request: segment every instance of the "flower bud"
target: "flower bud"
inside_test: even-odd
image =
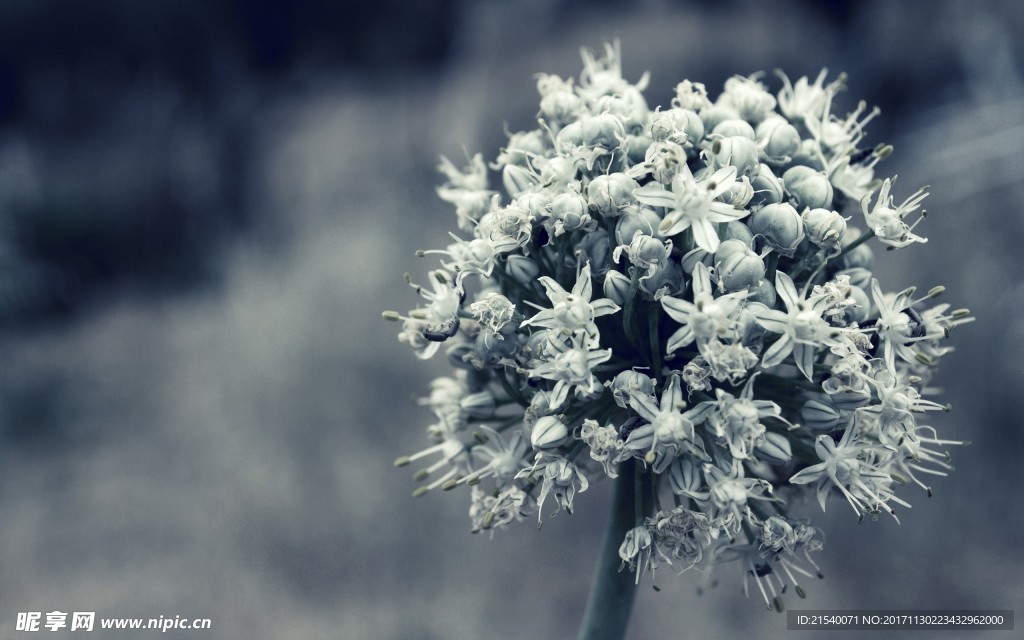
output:
[[[739,240],[728,240],[720,244],[719,249],[715,256],[715,265],[720,279],[719,284],[722,289],[729,292],[739,291],[754,285],[765,277],[765,266],[762,259],[743,242]]]
[[[507,338],[499,340],[491,336],[486,331],[481,331],[476,338],[471,352],[465,355],[469,362],[479,369],[495,367],[503,360],[512,357],[519,346],[516,340]]]
[[[780,465],[789,462],[792,458],[792,452],[790,443],[788,438],[783,434],[775,432],[766,432],[764,435],[764,441],[755,447],[758,457],[772,464]]]
[[[838,424],[842,417],[838,409],[828,396],[824,396],[820,399],[813,399],[806,402],[801,410],[801,415],[805,425],[813,431],[821,432],[825,432],[829,431]]]
[[[762,278],[756,283],[748,288],[748,293],[747,302],[758,302],[763,304],[769,308],[773,308],[777,299],[777,294],[774,286],[767,278]]]
[[[714,127],[724,120],[733,119],[741,119],[737,110],[730,106],[719,104],[715,104],[699,110],[699,114],[704,124],[705,131],[713,131]]]
[[[756,144],[752,139],[741,136],[716,138],[710,148],[713,161],[717,167],[732,166],[736,168],[738,177],[743,176],[750,177],[756,175],[759,168],[758,151]]]
[[[603,229],[597,229],[585,235],[581,240],[577,249],[577,253],[584,263],[590,263],[592,277],[600,277],[611,267],[611,255],[612,251],[610,234]]]
[[[550,205],[550,217],[559,222],[564,231],[572,231],[581,228],[591,220],[588,211],[587,201],[580,194],[573,192],[568,192],[557,195]]]
[[[817,171],[825,170],[821,158],[821,150],[817,141],[809,138],[801,141],[797,150],[793,155],[790,164],[807,167]]]
[[[528,286],[539,277],[540,269],[536,262],[527,257],[519,255],[511,255],[507,257],[506,269],[507,273],[515,280],[524,286]]]
[[[766,205],[756,211],[750,216],[748,224],[753,234],[762,236],[771,248],[782,255],[791,257],[804,237],[804,228],[802,219],[793,206],[784,202]]]
[[[803,166],[795,166],[785,171],[782,178],[787,193],[796,207],[803,208],[831,208],[833,199],[833,187],[825,174],[809,167]]]
[[[579,146],[599,146],[609,149],[617,147],[619,138],[623,136],[625,132],[621,119],[610,113],[601,113],[600,115],[583,117],[576,121],[568,124],[560,130],[556,137],[556,145],[558,149],[564,152]]]
[[[837,409],[844,411],[853,411],[858,408],[868,405],[871,401],[871,393],[866,389],[863,391],[845,391],[831,394],[827,397]]]
[[[620,372],[607,384],[611,390],[615,403],[622,408],[628,408],[630,398],[637,395],[642,396],[653,396],[655,389],[655,381],[650,377],[640,372],[631,369]]]
[[[616,270],[609,270],[605,275],[603,286],[604,297],[611,299],[617,305],[621,307],[625,304],[631,284],[631,278]]]
[[[639,280],[640,290],[647,294],[652,298],[660,291],[666,295],[679,295],[685,287],[685,281],[682,267],[673,260],[661,260],[655,264],[653,273]]]
[[[516,165],[521,166],[528,166],[529,159],[534,156],[542,156],[545,152],[545,138],[541,130],[533,130],[525,132],[519,132],[511,134],[508,144],[502,150],[497,159],[498,166]]]
[[[687,495],[699,491],[702,481],[701,471],[698,466],[690,456],[684,456],[676,459],[669,467],[669,476],[672,492],[677,495]]]
[[[640,134],[627,134],[625,137],[625,142],[619,147],[626,152],[628,164],[633,165],[644,163],[648,150],[654,141],[647,135],[642,133]]]
[[[644,207],[635,211],[624,214],[618,220],[616,224],[615,236],[617,245],[628,245],[632,240],[637,230],[648,236],[662,237],[657,231],[662,219],[656,212],[649,208]]]
[[[467,342],[460,341],[446,347],[445,353],[447,360],[452,367],[458,369],[475,369],[469,361],[473,350],[473,345]]]
[[[739,136],[747,138],[751,140],[755,140],[755,132],[752,126],[744,120],[740,119],[728,119],[720,122],[715,126],[711,133],[725,137]]]
[[[871,305],[868,297],[864,290],[858,286],[851,286],[849,290],[849,295],[856,303],[845,308],[844,313],[844,318],[847,323],[863,323],[868,317]]]
[[[532,172],[525,168],[520,166],[509,164],[504,167],[502,171],[502,178],[504,187],[511,197],[515,197],[539,184],[539,177]]]
[[[839,254],[841,241],[846,231],[846,220],[836,212],[828,209],[819,208],[817,209],[805,209],[801,216],[804,222],[808,239],[815,245],[826,251],[830,255]]]
[[[543,416],[536,421],[531,433],[531,443],[535,449],[549,449],[554,448],[563,443],[568,435],[568,430],[566,425],[560,420],[553,416]]]
[[[579,113],[586,109],[582,99],[570,90],[558,90],[545,95],[540,102],[540,112],[554,124],[561,125],[573,121]]]
[[[710,267],[713,263],[713,256],[708,252],[698,247],[686,253],[681,260],[681,264],[685,273],[692,274],[697,264],[702,263],[706,266]]]
[[[764,153],[770,162],[785,162],[793,156],[799,148],[801,138],[796,128],[782,117],[771,117],[759,123],[756,133],[756,140],[763,147]]]
[[[632,204],[636,204],[636,200],[631,193],[640,186],[635,180],[623,173],[613,173],[606,175],[599,175],[590,182],[587,189],[587,202],[591,209],[606,217],[615,217],[620,215],[625,207]]]
[[[671,244],[643,233],[638,231],[634,235],[628,246],[627,253],[630,262],[634,265],[645,268],[663,261],[669,257],[671,250]]]
[[[753,197],[754,191],[750,180],[745,176],[738,180],[734,181],[730,186],[728,191],[719,196],[719,200],[732,205],[737,209],[741,209],[746,207]]]
[[[777,177],[767,165],[761,164],[757,174],[752,178],[751,183],[754,190],[754,194],[751,203],[757,205],[776,203],[781,202],[785,194],[782,181]]]
[[[517,208],[527,212],[535,219],[542,219],[548,216],[547,208],[550,203],[550,196],[543,192],[533,191],[527,191],[522,193],[516,198],[514,203]]]
[[[753,234],[746,225],[738,221],[731,221],[721,226],[719,232],[719,237],[722,242],[733,239],[742,241],[748,248],[753,246]]]
[[[688,109],[675,108],[665,111],[660,111],[652,115],[651,121],[647,128],[652,140],[667,140],[691,146],[698,144],[703,137],[705,132],[704,125],[697,113]]]

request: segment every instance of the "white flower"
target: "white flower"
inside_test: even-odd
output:
[[[496,485],[500,488],[510,485],[512,481],[525,465],[525,456],[529,452],[530,446],[522,431],[516,430],[507,443],[500,433],[487,426],[480,426],[481,431],[487,436],[487,442],[473,447],[472,452],[485,463],[475,470],[459,479],[459,483],[475,484],[485,478],[494,478]]]
[[[731,455],[738,460],[753,457],[754,449],[765,443],[765,427],[760,421],[766,418],[773,418],[789,424],[782,416],[780,406],[769,400],[754,400],[753,385],[756,376],[752,376],[743,388],[738,398],[721,389],[716,390],[716,410],[707,416],[706,421],[709,431],[726,444]]]
[[[645,459],[653,465],[654,473],[661,473],[679,455],[689,452],[704,457],[701,443],[695,437],[695,425],[701,423],[714,406],[709,403],[701,403],[692,409],[684,412],[686,404],[683,400],[678,376],[673,375],[667,388],[663,391],[660,403],[656,405],[653,398],[636,395],[631,398],[630,405],[647,423],[633,430],[626,439],[626,447],[637,452],[647,451]]]
[[[741,219],[750,213],[745,209],[739,209],[717,199],[729,192],[737,178],[736,167],[726,166],[712,173],[707,171],[697,179],[684,164],[671,182],[671,192],[656,184],[649,184],[634,191],[634,195],[641,203],[666,208],[668,211],[658,230],[663,236],[671,236],[692,227],[695,241],[700,248],[712,253],[716,251],[720,241],[713,223],[726,222]]]
[[[552,304],[552,309],[543,309],[531,318],[523,321],[522,326],[537,326],[554,330],[570,336],[581,335],[585,337],[585,344],[590,348],[596,348],[600,342],[600,335],[595,323],[595,318],[619,311],[620,307],[606,297],[592,301],[593,289],[589,263],[582,269],[570,293],[565,291],[554,279],[546,276],[538,279]]]
[[[839,332],[830,326],[822,317],[823,307],[822,303],[814,300],[806,300],[798,293],[790,276],[780,270],[776,277],[776,289],[787,309],[786,313],[766,308],[762,305],[753,307],[756,321],[771,332],[783,334],[762,355],[762,364],[766,369],[779,365],[791,354],[798,369],[811,381],[813,374],[813,367],[816,350],[819,346],[833,344]]]
[[[822,462],[805,468],[790,478],[790,483],[799,484],[817,483],[816,491],[819,504],[824,512],[827,497],[832,487],[837,487],[860,518],[881,509],[896,517],[888,502],[892,501],[909,508],[909,504],[895,496],[891,489],[892,477],[877,464],[878,453],[875,447],[855,440],[852,436],[856,423],[846,430],[838,445],[829,435],[819,435],[815,442],[815,451]]]
[[[653,571],[658,565],[653,553],[653,538],[649,529],[644,524],[628,530],[618,552],[624,566],[628,565],[629,569],[636,574],[636,582],[638,585],[640,576],[649,568]]]
[[[734,335],[737,325],[736,313],[747,294],[743,291],[714,297],[709,272],[701,262],[695,266],[692,283],[693,301],[665,295],[660,299],[661,304],[667,314],[683,326],[669,337],[666,349],[669,354],[692,343],[696,340],[699,346],[717,337],[730,337]]]
[[[552,344],[555,357],[532,368],[528,372],[529,378],[543,378],[555,381],[550,402],[552,406],[561,406],[568,396],[570,389],[575,388],[578,397],[590,397],[601,392],[603,387],[592,371],[593,367],[610,359],[612,355],[612,350],[589,350],[581,338],[575,336],[570,344]]]
[[[557,514],[559,510],[564,510],[571,515],[573,511],[573,503],[575,495],[586,491],[589,486],[589,482],[586,476],[580,468],[572,462],[561,456],[546,452],[539,452],[536,457],[535,463],[531,468],[522,470],[517,477],[528,479],[532,481],[537,477],[538,466],[542,469],[541,474],[541,490],[537,499],[538,505],[538,522],[541,518],[543,505],[549,495],[553,495],[558,505],[558,509],[553,515]]]
[[[890,191],[893,179],[885,179],[882,183],[877,199],[873,207],[868,206],[872,195],[865,195],[861,201],[861,208],[868,226],[883,243],[896,248],[905,247],[916,242],[923,243],[928,240],[913,233],[913,229],[924,219],[924,213],[911,226],[905,223],[903,218],[919,208],[920,204],[928,194],[928,187],[922,187],[900,205],[895,207]]]

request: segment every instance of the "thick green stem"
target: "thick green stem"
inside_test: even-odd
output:
[[[629,571],[619,571],[621,563],[618,550],[627,532],[635,526],[635,461],[631,459],[620,464],[614,494],[612,510],[603,539],[601,553],[579,634],[577,640],[621,640],[625,635],[637,589],[633,573]]]

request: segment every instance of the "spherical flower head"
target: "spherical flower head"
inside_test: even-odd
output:
[[[778,77],[782,87],[760,74],[732,77],[715,97],[700,83],[684,79],[652,112],[644,95],[649,77],[625,78],[618,43],[597,53],[585,52],[579,78],[538,75],[539,119],[535,128],[514,133],[489,167],[501,175],[501,189],[490,189],[487,165],[478,153],[463,168],[442,158],[440,197],[454,206],[458,232],[446,248],[418,253],[439,260],[427,286],[411,284],[423,302],[405,315],[389,310],[383,317],[401,323],[399,337],[423,360],[443,351],[455,373],[437,379],[422,404],[433,416],[426,430],[430,446],[395,461],[399,467],[418,462],[416,497],[438,489],[468,493],[472,531],[491,531],[526,518],[582,508],[576,499],[592,482],[613,478],[633,506],[613,534],[618,558],[636,581],[662,563],[709,572],[729,561],[772,608],[781,608],[782,593],[805,594],[800,580],[818,572],[810,553],[822,547],[820,531],[789,514],[792,500],[812,493],[823,510],[835,498],[850,506],[859,520],[910,506],[902,484],[933,492],[924,479],[949,473],[948,448],[962,443],[942,438],[920,416],[948,409],[927,386],[954,330],[972,320],[968,311],[931,303],[943,290],[888,292],[874,268],[871,241],[896,250],[925,242],[916,232],[926,188],[898,204],[880,163],[893,151],[888,145],[860,148],[876,111],[862,102],[846,116],[833,111],[844,79]],[[847,223],[853,215],[863,216],[863,231]]]

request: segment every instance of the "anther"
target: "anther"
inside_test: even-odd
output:
[[[401,467],[406,466],[411,463],[411,459],[407,456],[401,456],[394,461],[394,467]]]
[[[401,320],[401,315],[396,311],[391,310],[387,310],[382,312],[382,317],[384,320],[396,322]]]

